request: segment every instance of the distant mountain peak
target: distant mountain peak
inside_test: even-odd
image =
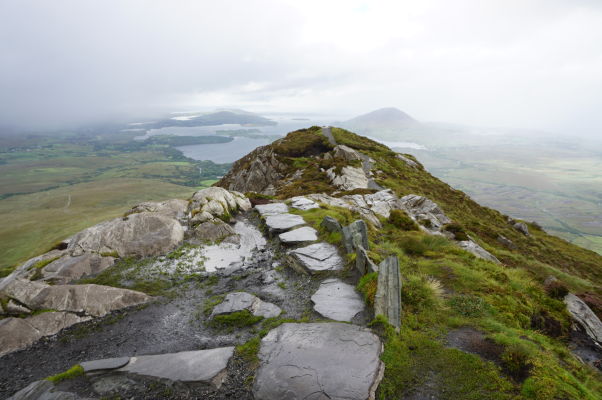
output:
[[[359,129],[388,128],[405,128],[419,123],[419,122],[403,111],[394,107],[386,107],[358,116],[349,120],[344,123],[346,126],[350,126]]]

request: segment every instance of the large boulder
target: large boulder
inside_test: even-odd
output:
[[[570,293],[565,296],[564,301],[567,307],[568,312],[570,313],[572,317],[581,327],[597,346],[602,348],[602,322],[592,310],[578,297]]]
[[[361,161],[362,159],[359,153],[355,150],[347,146],[343,145],[338,145],[333,148],[332,154],[335,159],[340,159],[347,162],[357,160]]]
[[[262,340],[259,354],[260,366],[255,378],[253,389],[255,399],[262,400],[285,399],[289,400],[314,399],[365,400],[374,398],[374,393],[384,373],[384,365],[379,359],[382,349],[382,343],[378,337],[365,328],[343,323],[310,323],[306,324],[286,323],[271,331]]]
[[[204,222],[194,228],[194,234],[196,238],[202,241],[214,242],[217,241],[222,240],[230,236],[237,236],[236,232],[231,226],[220,220],[213,220]]]
[[[70,326],[90,319],[90,317],[81,317],[72,313],[64,312],[45,312],[40,314],[26,318],[15,318],[11,317],[0,320],[0,356],[18,350],[25,348],[34,343],[43,337],[53,335]]]
[[[83,285],[61,285],[47,286],[26,304],[30,309],[38,310],[49,309],[61,311],[65,311],[98,317],[103,316],[112,311],[149,302],[150,297],[143,293],[131,290],[91,284]]]
[[[126,217],[104,222],[84,230],[75,235],[69,243],[68,249],[74,257],[89,252],[101,254],[116,254],[121,257],[137,256],[143,257],[160,255],[175,249],[182,243],[184,236],[184,228],[177,220],[163,215],[149,212],[143,212],[130,215]]]

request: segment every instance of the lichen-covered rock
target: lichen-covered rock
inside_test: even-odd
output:
[[[80,232],[73,237],[69,244],[68,249],[72,256],[78,256],[88,252],[103,254],[109,254],[116,253],[121,257],[137,256],[144,257],[164,254],[176,248],[182,243],[184,236],[184,230],[181,224],[175,219],[159,214],[148,212],[141,212],[95,225]]]
[[[298,196],[290,199],[291,203],[291,207],[301,210],[307,210],[317,208],[319,208],[319,205],[315,202],[314,201],[302,196]]]
[[[374,393],[383,375],[384,365],[379,359],[382,349],[382,344],[379,338],[367,329],[354,325],[335,322],[331,323],[310,323],[304,324],[286,323],[271,331],[262,340],[259,353],[260,365],[256,375],[253,389],[254,399],[261,400],[285,399],[290,400],[313,399],[363,400],[374,399]]]
[[[6,304],[3,309],[3,313],[7,315],[17,315],[30,314],[31,310],[15,302],[14,300],[10,299]]]
[[[330,216],[325,216],[320,225],[322,227],[330,232],[337,232],[342,233],[342,227],[340,223],[334,218]]]
[[[40,282],[32,281],[25,279],[16,278],[9,281],[4,282],[0,290],[0,297],[10,298],[14,299],[20,303],[29,306],[32,304],[34,298],[41,292],[49,286],[48,284]]]
[[[90,319],[89,317],[80,317],[72,313],[64,312],[45,312],[37,315],[25,318],[15,318],[11,317],[0,320],[0,356],[26,347],[34,343],[42,337],[53,335],[65,328],[80,322]]]
[[[356,160],[362,160],[360,154],[355,150],[347,146],[343,145],[338,145],[333,148],[332,154],[335,159],[337,158],[348,162]]]

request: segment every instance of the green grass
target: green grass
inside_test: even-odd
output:
[[[84,375],[84,368],[79,365],[75,365],[68,370],[53,376],[48,377],[45,379],[55,384],[57,384],[65,380],[72,379]]]
[[[254,316],[250,311],[246,310],[242,310],[228,314],[214,316],[212,320],[211,325],[221,328],[242,328],[250,326],[255,324],[263,320],[263,316]]]

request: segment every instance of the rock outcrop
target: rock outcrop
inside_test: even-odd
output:
[[[425,229],[431,232],[439,232],[443,226],[452,222],[450,218],[448,218],[438,205],[426,197],[415,195],[408,195],[401,198],[400,202],[406,212]]]
[[[229,191],[220,187],[210,187],[195,192],[190,200],[188,211],[192,214],[191,223],[194,224],[213,220],[217,218],[228,218],[240,210],[247,211],[252,207],[250,202],[243,194],[233,191]]]
[[[173,199],[161,202],[143,202],[133,207],[130,211],[126,213],[126,216],[136,213],[143,212],[149,212],[159,214],[173,219],[182,220],[186,217],[188,206],[188,201],[180,199]]]
[[[361,167],[346,166],[341,168],[340,174],[337,174],[334,166],[326,171],[326,173],[329,178],[332,185],[343,191],[350,191],[356,189],[368,189],[369,179]]]
[[[286,399],[290,400],[313,399],[336,399],[359,400],[373,399],[375,391],[383,375],[384,365],[379,359],[382,349],[382,344],[378,337],[365,328],[343,323],[312,323],[304,324],[286,323],[268,333],[262,340],[259,354],[260,366],[255,378],[253,389],[255,399],[260,400]]]
[[[163,215],[149,212],[133,213],[126,217],[104,222],[89,228],[75,235],[71,240],[67,250],[74,256],[81,255],[85,253],[116,254],[120,257],[134,256],[139,257],[155,256],[171,251],[180,245],[184,238],[184,228],[177,220]]]

